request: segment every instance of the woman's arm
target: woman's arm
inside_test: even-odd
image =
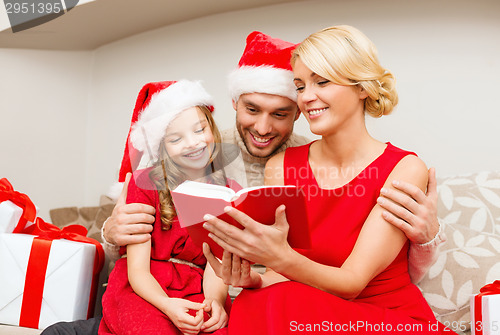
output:
[[[297,253],[290,253],[288,257],[281,257],[282,261],[273,269],[289,278],[334,294],[347,299],[355,298],[366,286],[368,282],[387,267],[396,257],[406,241],[406,237],[401,230],[386,222],[382,216],[383,209],[379,205],[375,205],[365,222],[352,252],[340,268],[331,267],[314,262]],[[427,170],[423,162],[417,156],[409,155],[400,161],[386,180],[384,187],[391,188],[393,179],[403,180],[425,189],[427,182]]]
[[[294,251],[286,241],[288,226],[282,205],[277,211],[277,219],[275,224],[271,226],[262,225],[254,221],[243,213],[231,208],[228,213],[240,222],[247,229],[243,230],[233,229],[220,220],[213,218],[208,221],[209,229],[217,242],[227,250],[242,257],[270,267],[287,278],[312,286],[344,298],[350,299],[355,297],[362,291],[369,281],[389,265],[395,258],[406,241],[406,237],[401,231],[385,221],[382,216],[382,208],[377,204],[371,212],[366,221],[351,254],[340,268],[332,267],[314,262]],[[410,182],[424,189],[427,183],[427,169],[421,160],[414,156],[407,156],[400,161],[386,181],[384,187],[391,188],[391,182],[395,179]],[[271,178],[280,178],[279,167],[273,166],[274,172],[270,175],[266,173],[266,183],[270,184],[276,182]],[[268,164],[282,165],[282,155],[271,159]],[[278,184],[284,182],[277,179]]]
[[[212,267],[218,277],[222,278],[225,283],[234,287],[249,288],[253,289],[265,287],[280,282],[287,281],[287,278],[267,267],[265,273],[261,274],[251,269],[250,264],[247,260],[225,250],[221,261],[216,258],[211,252],[207,244],[204,248],[204,253],[208,262]],[[282,169],[284,154],[279,153],[270,159],[266,165],[265,172],[265,185],[283,185],[283,174]],[[273,236],[279,240],[281,235],[286,241],[288,229],[288,226],[281,226],[274,224],[271,230]],[[271,245],[263,240],[259,240],[264,245]],[[217,236],[211,237],[217,242]],[[272,178],[273,182],[269,182]],[[256,228],[260,227],[257,224]]]
[[[398,191],[381,189],[381,196],[379,203],[386,211],[383,213],[384,219],[403,231],[411,242],[409,252],[409,273],[412,281],[415,285],[423,278],[438,257],[440,245],[447,241],[442,227],[437,218],[437,205],[438,199],[437,186],[437,182],[435,174],[435,168],[430,168],[427,189],[427,193],[425,193],[419,188],[414,185],[405,182],[393,181],[393,185]]]

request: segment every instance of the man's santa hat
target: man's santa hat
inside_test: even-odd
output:
[[[254,31],[247,36],[246,43],[246,47],[240,60],[237,68],[230,73],[228,77],[228,82],[231,98],[236,102],[241,94],[250,93],[264,93],[283,96],[295,101],[297,100],[297,95],[296,88],[293,82],[293,75],[290,63],[291,55],[297,44],[295,44],[271,37],[258,31]]]
[[[133,113],[129,132],[119,174],[119,182],[124,182],[127,173],[132,172],[137,169],[143,155],[147,155],[148,160],[158,160],[160,144],[165,134],[165,130],[173,119],[180,113],[189,108],[197,106],[206,106],[212,111],[214,110],[212,97],[207,93],[200,83],[186,80],[170,81],[148,83],[141,90],[138,95]]]

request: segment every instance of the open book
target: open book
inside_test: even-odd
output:
[[[192,240],[197,244],[208,243],[212,252],[216,257],[221,258],[223,249],[208,236],[208,231],[202,227],[204,214],[211,214],[239,228],[243,228],[239,223],[224,212],[224,207],[231,206],[243,212],[259,223],[271,225],[275,223],[275,211],[283,203],[286,207],[285,211],[289,225],[288,241],[293,248],[310,249],[310,239],[304,190],[295,186],[264,186],[245,188],[236,192],[228,187],[191,181],[186,181],[171,192],[173,200],[181,227],[185,227],[188,231]]]

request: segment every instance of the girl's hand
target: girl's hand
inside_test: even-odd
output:
[[[168,298],[165,303],[162,309],[163,313],[167,315],[174,324],[183,334],[194,335],[199,333],[203,324],[203,309],[206,307],[205,304],[193,302],[185,299],[175,298]],[[196,317],[189,314],[189,310],[196,310]]]
[[[281,260],[286,259],[293,250],[288,243],[287,239],[289,227],[285,213],[285,206],[281,205],[276,210],[276,219],[274,225],[265,225],[257,222],[244,213],[232,207],[226,207],[226,212],[243,226],[243,230],[237,228],[215,217],[208,215],[204,218],[208,221],[203,226],[210,232],[209,236],[224,249],[240,257],[274,269],[279,268],[281,264]],[[216,264],[209,263],[213,266]]]
[[[225,310],[223,305],[219,301],[214,299],[209,298],[204,300],[205,307],[204,311],[210,315],[210,317],[207,321],[202,324],[201,331],[209,333],[209,332],[213,332],[226,326],[228,321],[228,316]]]
[[[252,270],[250,266],[250,262],[245,259],[241,259],[240,257],[225,250],[223,254],[222,263],[212,254],[208,245],[209,244],[203,243],[203,251],[205,256],[212,267],[216,275],[222,279],[226,285],[231,285],[235,287],[250,288],[259,288],[262,284],[262,280],[260,274]]]

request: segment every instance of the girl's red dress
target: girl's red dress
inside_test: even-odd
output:
[[[193,243],[185,229],[180,227],[177,217],[173,220],[171,229],[166,231],[161,229],[159,198],[156,188],[149,176],[150,168],[135,172],[130,181],[128,189],[127,203],[142,203],[154,206],[156,210],[156,218],[151,236],[151,264],[150,271],[169,297],[182,298],[201,303],[204,299],[202,288],[203,274],[206,263],[201,247]],[[145,334],[181,334],[177,327],[171,322],[169,318],[154,306],[136,294],[129,283],[127,272],[127,258],[121,258],[116,263],[114,268],[109,277],[108,284],[102,301],[103,309],[103,315],[98,334],[128,334],[132,335]],[[168,261],[171,257],[193,263],[202,268],[198,268],[185,264],[181,264]],[[214,334],[227,334],[227,327],[214,332]],[[125,248],[122,248],[121,253],[125,253]]]
[[[437,322],[430,308],[417,287],[411,283],[408,272],[408,241],[393,262],[382,272],[373,279],[356,299],[349,301],[304,284],[292,281],[279,283],[260,289],[246,289],[234,300],[229,323],[229,334],[239,335],[272,334],[321,334],[328,333],[351,334],[440,334],[443,330],[443,325]],[[303,187],[309,196],[307,201],[312,250],[297,250],[316,262],[336,267],[340,267],[352,251],[361,229],[369,213],[375,205],[382,186],[393,169],[402,158],[411,153],[395,147],[389,143],[384,152],[351,181],[342,187],[329,190],[319,188],[308,162],[309,145],[287,149],[284,158],[285,185],[295,185]]]

